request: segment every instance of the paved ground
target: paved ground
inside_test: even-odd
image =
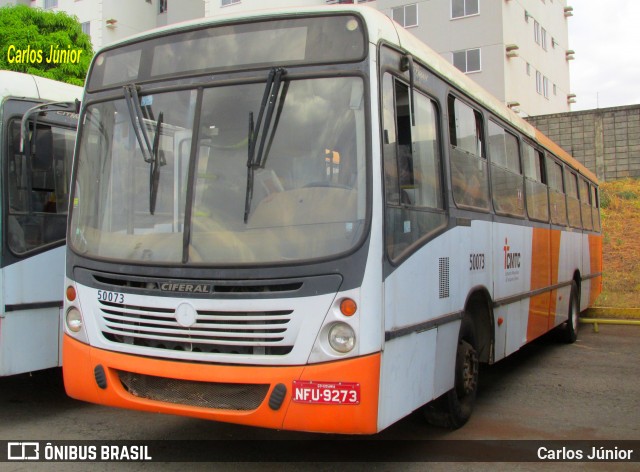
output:
[[[417,412],[375,436],[375,440],[398,440],[411,454],[427,444],[421,440],[511,440],[515,439],[556,440],[640,440],[640,327],[601,326],[598,334],[592,332],[591,326],[582,326],[578,343],[571,345],[560,344],[553,336],[548,336],[526,347],[509,358],[481,371],[481,387],[474,416],[464,428],[452,432],[426,426]],[[264,430],[179,417],[120,410],[74,401],[65,396],[59,369],[0,379],[0,440],[203,440],[255,440],[276,439],[299,440],[328,439],[326,436]],[[281,470],[289,465],[272,463],[218,464],[212,469],[209,464],[125,464],[104,463],[92,465],[92,470],[255,470]],[[638,464],[467,464],[453,466],[457,470],[533,470],[541,467],[551,470],[616,470],[637,470]],[[411,464],[373,463],[365,465],[367,470],[450,470],[454,464],[415,463]],[[0,463],[0,470],[20,471],[25,470],[87,470],[86,464],[36,464]],[[314,471],[343,469],[339,463],[313,464]],[[256,460],[247,450],[247,459]]]

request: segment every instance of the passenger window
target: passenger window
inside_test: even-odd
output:
[[[450,155],[452,187],[454,200],[458,206],[489,210],[488,176],[487,163],[484,157],[483,144],[483,127],[481,114],[453,96],[449,96],[448,102],[449,124],[451,150]]]
[[[384,147],[384,162],[386,205],[386,217],[385,226],[387,250],[391,259],[396,259],[410,248],[446,224],[442,190],[442,175],[438,136],[438,112],[434,102],[416,91],[414,95],[413,104],[416,109],[412,110],[409,87],[389,74],[385,74],[383,81]],[[412,127],[412,113],[416,123]]]
[[[525,178],[525,187],[527,211],[530,219],[546,222],[549,220],[549,197],[546,182],[544,168],[544,158],[542,153],[536,150],[527,143],[523,143],[523,159]]]
[[[547,157],[547,166],[550,204],[551,222],[558,225],[567,225],[566,206],[566,200],[564,191],[563,172],[562,166],[551,157]]]
[[[601,230],[600,218],[599,209],[598,194],[598,190],[595,186],[591,186],[592,196],[591,200],[592,210],[592,216],[594,228],[595,231],[600,232]]]
[[[492,181],[492,191],[494,206],[497,213],[501,214],[524,217],[524,202],[523,179],[521,173],[517,138],[498,125],[489,120],[489,146],[491,162]]]
[[[576,228],[580,228],[581,224],[580,203],[578,195],[577,175],[572,172],[567,172],[566,177],[566,184],[567,206],[569,221],[569,225]]]
[[[587,230],[593,230],[593,226],[591,210],[590,196],[589,185],[587,181],[580,177],[579,181],[580,201],[581,213],[583,228]]]

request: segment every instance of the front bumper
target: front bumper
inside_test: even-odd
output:
[[[314,365],[274,367],[270,366],[220,365],[200,364],[133,356],[94,348],[65,335],[63,343],[63,371],[65,388],[69,396],[89,402],[124,408],[188,416],[212,420],[278,429],[347,434],[371,434],[377,432],[377,422],[380,368],[380,353],[360,357]],[[155,390],[173,382],[193,390],[191,397],[198,395],[198,382],[203,382],[202,387],[212,386],[215,390],[221,383],[225,389],[238,385],[237,391],[262,385],[267,394],[256,403],[257,407],[248,410],[231,406],[203,407],[198,403],[185,398],[184,404],[180,402],[181,394],[157,397],[143,393],[122,381],[123,377],[143,378],[135,385],[146,386],[145,378]],[[360,404],[311,404],[292,401],[293,383],[296,380],[332,383],[344,382],[360,384]],[[284,393],[284,398],[269,402],[278,394]]]

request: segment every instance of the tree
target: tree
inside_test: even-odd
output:
[[[55,12],[32,8],[23,5],[0,7],[0,44],[2,52],[0,59],[0,69],[10,70],[27,73],[82,86],[93,54],[93,50],[89,36],[83,32],[78,19],[63,12]]]

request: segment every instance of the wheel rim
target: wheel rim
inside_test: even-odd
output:
[[[463,346],[460,348],[464,349],[459,381],[457,390],[459,398],[463,398],[475,392],[477,385],[478,360],[475,349],[470,345],[462,340]]]

